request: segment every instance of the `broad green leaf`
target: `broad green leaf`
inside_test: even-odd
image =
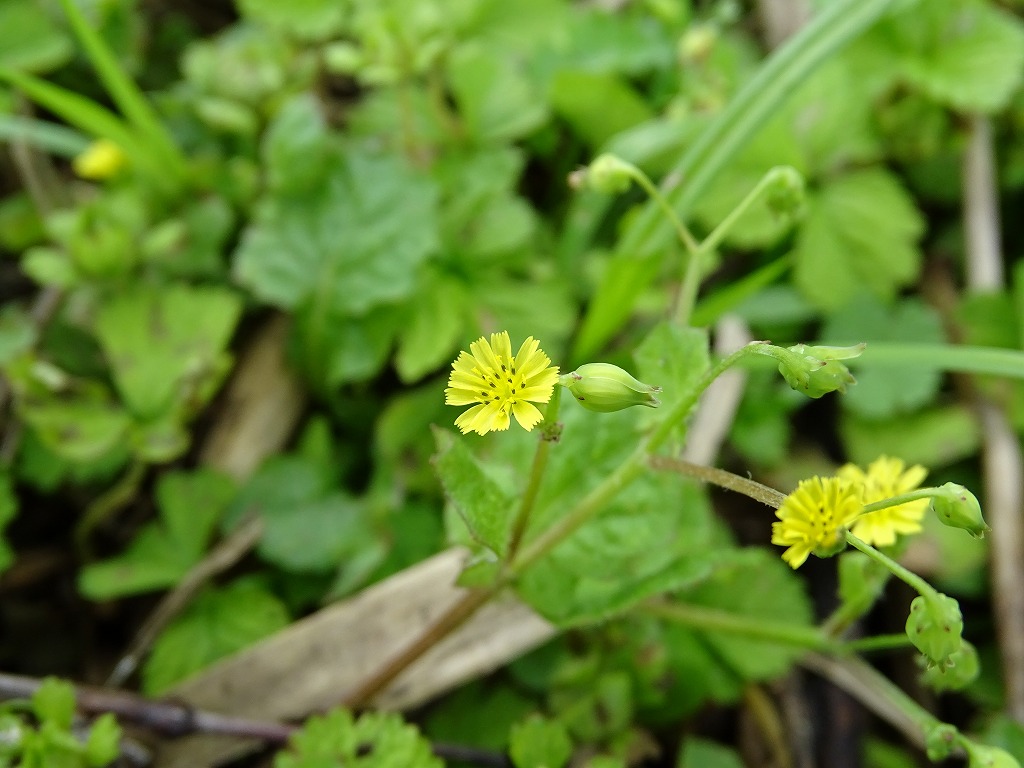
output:
[[[358,318],[339,312],[339,307],[314,300],[299,307],[296,312],[293,344],[297,353],[294,357],[296,366],[305,373],[311,382],[322,389],[328,389],[342,384],[370,379],[378,373],[385,363],[396,336],[403,324],[402,311],[390,306],[378,306]]]
[[[243,17],[305,40],[319,41],[327,39],[337,34],[343,29],[348,11],[348,4],[336,2],[336,0],[294,0],[284,5],[276,0],[237,0],[238,9]]]
[[[808,200],[808,211],[799,232],[794,252],[794,280],[809,301],[823,309],[837,309],[866,289],[882,298],[893,298],[898,290],[916,278],[920,268],[920,253],[916,244],[924,229],[924,222],[913,201],[892,174],[880,168],[852,172],[830,181]]]
[[[360,316],[376,306],[408,298],[416,286],[417,268],[437,246],[434,185],[395,155],[376,154],[354,149],[344,153],[333,151],[325,160],[324,183],[289,193],[268,193],[258,206],[253,224],[246,231],[234,259],[237,279],[263,301],[289,309],[308,303],[318,312],[338,316]]]
[[[891,62],[891,67],[901,78],[954,109],[965,112],[994,112],[1004,107],[1021,80],[1024,69],[1024,21],[986,0],[948,0],[947,2],[914,4],[901,13],[884,20],[871,34],[871,39],[881,46],[880,56]]]
[[[838,563],[839,585],[838,594],[844,606],[844,610],[851,610],[850,606],[856,606],[855,617],[867,613],[881,594],[890,576],[888,570],[868,558],[862,552],[848,551],[839,556]]]
[[[15,494],[11,478],[7,471],[0,471],[0,575],[14,562],[14,553],[3,537],[4,528],[15,518],[18,510],[18,501]]]
[[[31,697],[33,714],[42,722],[51,723],[64,730],[70,729],[75,711],[75,696],[73,687],[70,683],[51,676],[45,678]]]
[[[96,321],[97,337],[110,362],[118,389],[132,413],[141,420],[154,419],[168,413],[185,400],[203,402],[210,397],[226,370],[225,350],[241,313],[241,302],[235,294],[219,288],[178,285],[163,288],[137,287],[112,297],[100,307]]]
[[[562,626],[590,623],[607,619],[656,594],[690,585],[706,577],[716,554],[714,545],[724,543],[701,489],[692,483],[669,473],[648,473],[641,476],[607,504],[603,511],[526,571],[518,584],[520,596],[549,619]],[[636,408],[608,414],[593,414],[568,401],[559,415],[566,426],[559,444],[553,448],[528,535],[528,539],[568,512],[591,488],[614,470],[635,445]]]
[[[509,736],[509,753],[515,768],[562,768],[572,755],[572,743],[563,725],[556,720],[548,720],[538,715],[533,715],[513,726]]]
[[[426,714],[423,728],[427,736],[433,741],[463,743],[479,748],[505,752],[508,747],[510,729],[537,707],[535,702],[520,686],[493,676],[485,681],[476,680],[462,686],[435,702]]]
[[[113,714],[108,712],[95,719],[90,725],[85,747],[85,756],[87,764],[98,768],[109,765],[120,756],[120,743],[123,733]]]
[[[437,446],[437,453],[434,464],[448,500],[462,518],[474,539],[499,555],[503,555],[507,546],[516,506],[513,498],[473,455],[467,446],[468,437],[455,435],[445,430],[435,429],[434,433]]]
[[[325,177],[330,168],[331,158],[331,146],[328,136],[326,122],[321,106],[311,95],[304,95],[287,102],[278,113],[265,134],[262,147],[263,160],[267,169],[270,188],[277,194],[301,194],[304,189],[319,187],[326,183]]]
[[[743,397],[732,424],[729,435],[730,441],[739,453],[746,459],[765,466],[776,466],[784,462],[790,451],[791,430],[790,413],[803,402],[803,397],[782,382],[776,370],[766,371],[749,371]]]
[[[158,695],[217,660],[241,649],[287,626],[290,618],[284,605],[254,578],[237,580],[226,587],[208,590],[198,595],[186,611],[164,630],[156,642],[142,672],[143,689],[149,695]]]
[[[410,315],[400,333],[394,362],[396,370],[403,381],[408,382],[415,381],[454,359],[459,339],[462,335],[469,302],[465,289],[461,283],[440,274],[430,273],[422,283],[419,297],[411,302]]]
[[[264,531],[258,549],[262,557],[280,567],[293,572],[327,572],[344,565],[375,546],[376,538],[367,518],[365,506],[339,491],[319,498],[309,499],[293,506],[265,505],[259,510],[264,522]],[[380,559],[375,555],[372,567]]]
[[[122,444],[128,432],[130,421],[128,415],[123,411],[98,402],[81,401],[23,406],[22,413],[24,420],[33,430],[42,443],[60,457],[75,462],[89,462],[103,457]]]
[[[865,466],[882,454],[898,456],[910,464],[919,463],[932,468],[946,465],[969,458],[977,452],[980,438],[977,419],[965,407],[947,406],[927,410],[893,419],[867,420],[850,413],[844,414],[840,422],[840,433],[848,457],[852,462]]]
[[[525,136],[540,126],[547,117],[545,104],[524,73],[519,70],[514,59],[501,56],[475,41],[460,46],[447,59],[447,75],[456,102],[472,136],[482,143],[513,140]]]
[[[27,314],[13,304],[8,304],[0,308],[0,367],[13,358],[29,349],[35,342],[37,334],[37,329]]]
[[[735,750],[718,743],[698,737],[688,736],[677,758],[676,768],[743,768],[744,763]]]
[[[902,300],[889,307],[867,295],[854,300],[830,316],[821,331],[821,337],[840,345],[871,341],[943,342],[945,338],[941,319],[936,311],[916,298]],[[864,418],[881,419],[912,411],[929,403],[937,393],[941,384],[942,374],[938,369],[915,365],[904,367],[888,366],[877,368],[864,364],[856,369],[857,384],[848,391],[842,401],[843,405]]]
[[[616,134],[634,127],[652,118],[653,114],[646,102],[626,80],[616,74],[601,74],[583,71],[561,70],[554,78],[549,91],[549,98],[553,111],[563,118],[586,143],[592,151],[596,151]]]
[[[367,768],[443,768],[443,762],[433,754],[431,746],[415,726],[406,723],[397,713],[367,712],[354,719],[349,710],[335,709],[325,715],[310,717],[300,730],[290,736],[288,748],[275,755],[274,768],[330,768],[352,765]]]
[[[5,0],[0,6],[0,65],[31,72],[44,72],[56,69],[66,63],[73,56],[73,44],[68,35],[58,27],[45,6],[35,0]]]
[[[643,424],[655,423],[692,391],[709,366],[708,338],[706,330],[679,326],[665,320],[655,326],[644,339],[634,353],[638,368],[637,377],[646,384],[663,388],[657,396],[662,404],[657,410],[636,409],[636,418]]]
[[[80,572],[79,585],[81,592],[92,600],[105,600],[174,586],[202,558],[217,524],[235,493],[234,484],[229,478],[211,470],[198,470],[191,473],[172,472],[162,476],[156,488],[156,495],[160,511],[160,520],[146,525],[121,555],[88,565]]]

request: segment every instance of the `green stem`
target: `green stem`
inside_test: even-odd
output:
[[[750,479],[719,468],[702,465],[663,455],[654,455],[649,458],[649,465],[655,469],[672,471],[743,494],[772,508],[778,509],[787,496],[770,487]]]
[[[115,484],[89,504],[75,528],[74,536],[79,553],[86,560],[90,559],[89,537],[95,528],[110,518],[134,499],[145,474],[146,464],[140,461],[134,461]]]
[[[700,251],[702,255],[712,252],[718,247],[738,220],[759,200],[767,189],[778,180],[783,170],[779,167],[775,167],[766,172],[755,186],[746,196],[716,227],[700,244]]]
[[[630,176],[637,182],[662,211],[666,218],[673,226],[680,240],[686,248],[692,261],[699,250],[700,246],[660,190],[644,172],[633,164],[623,161],[625,166],[629,169]]]
[[[645,613],[662,618],[696,629],[723,632],[751,639],[821,651],[833,651],[837,649],[836,643],[824,635],[818,628],[795,625],[789,623],[766,621],[738,615],[723,610],[660,600],[646,603],[642,608]]]
[[[854,535],[847,530],[845,537],[847,543],[882,565],[898,578],[910,586],[921,595],[927,597],[937,597],[938,594],[934,588],[923,579]]]
[[[865,505],[861,513],[866,514],[883,509],[900,505],[909,502],[922,499],[929,499],[936,496],[944,496],[948,494],[941,488],[929,487],[919,489]]]
[[[508,561],[512,560],[517,552],[528,524],[546,468],[551,445],[558,440],[557,421],[562,387],[556,385],[547,406],[544,418],[540,426],[540,437],[535,452],[527,484],[512,526],[506,557]]]
[[[860,653],[880,650],[903,649],[912,645],[905,632],[849,640],[842,643],[841,647],[843,651],[851,653]]]

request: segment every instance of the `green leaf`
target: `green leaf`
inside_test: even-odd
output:
[[[101,305],[95,322],[98,339],[111,364],[118,389],[132,413],[140,419],[155,419],[188,401],[192,407],[209,399],[226,370],[225,349],[241,313],[241,302],[234,293],[211,287],[193,287],[177,284],[160,289],[140,286],[115,296]]]
[[[416,284],[417,268],[437,246],[435,204],[437,195],[432,183],[397,157],[353,149],[346,152],[332,151],[324,161],[324,183],[292,192],[271,192],[257,206],[254,223],[247,229],[235,257],[235,272],[239,281],[265,302],[291,309],[309,302],[317,313],[333,316],[358,316],[381,304],[393,303],[411,296]]]
[[[284,569],[296,572],[321,572],[328,571],[370,549],[377,541],[369,524],[364,506],[344,493],[333,493],[322,498],[311,499],[292,507],[265,505],[260,511],[264,521],[264,532],[259,545],[259,552],[262,557]]]
[[[500,55],[477,41],[461,45],[447,59],[447,76],[456,101],[470,133],[480,142],[506,142],[525,136],[540,126],[546,119],[545,103],[535,91],[528,78],[518,69],[514,59]]]
[[[199,595],[183,614],[160,635],[142,671],[143,688],[147,695],[157,695],[217,660],[235,652],[287,626],[289,619],[288,612],[281,602],[253,578],[239,580],[223,588],[207,590]]]
[[[580,528],[524,574],[518,585],[520,596],[551,621],[563,626],[592,623],[618,614],[651,596],[698,582],[708,575],[716,544],[725,543],[699,486],[667,473],[647,473],[634,480],[625,491],[609,502],[597,517]],[[552,449],[547,471],[527,535],[527,541],[571,509],[588,491],[621,463],[636,442],[629,437],[636,429],[635,408],[608,414],[595,414],[567,403],[560,414],[565,427],[560,443]]]
[[[430,743],[423,738],[416,727],[406,723],[396,713],[366,712],[355,721],[348,710],[336,709],[325,715],[312,717],[290,738],[288,750],[279,752],[274,758],[274,768],[338,768],[357,765],[366,768],[443,768],[443,762],[433,755]]]
[[[747,383],[740,406],[733,421],[729,435],[730,442],[743,457],[753,462],[767,466],[778,466],[789,456],[792,428],[789,415],[802,401],[802,396],[780,381],[777,371],[754,371],[747,372]]]
[[[8,304],[0,308],[0,366],[29,349],[35,342],[37,334],[36,328],[29,316],[14,304]]]
[[[304,40],[319,41],[333,36],[342,30],[348,8],[347,4],[335,2],[334,0],[294,0],[283,6],[278,0],[238,0],[238,11],[246,18]]]
[[[628,82],[618,75],[569,70],[561,70],[554,78],[549,91],[549,98],[553,110],[562,117],[587,144],[591,150],[598,150],[613,136],[648,120],[654,116],[645,101]]]
[[[129,417],[122,410],[113,408],[103,403],[82,400],[62,403],[27,405],[22,408],[22,415],[26,423],[31,426],[42,443],[60,457],[75,462],[88,462],[101,458],[119,446],[126,437],[130,422]]]
[[[557,721],[548,720],[538,715],[533,715],[514,725],[510,731],[509,742],[509,754],[516,768],[562,768],[568,761],[572,754],[572,743],[563,725]]]
[[[0,7],[0,65],[26,71],[42,73],[56,69],[69,61],[73,53],[72,40],[54,22],[43,5],[33,0],[6,0]]]
[[[43,723],[51,723],[64,730],[69,729],[72,723],[75,711],[75,696],[73,687],[70,683],[51,676],[45,678],[40,685],[32,695],[32,709],[36,717]]]
[[[924,231],[924,222],[912,199],[890,172],[878,168],[852,172],[829,182],[808,200],[808,212],[798,235],[794,253],[794,282],[812,303],[824,309],[835,309],[844,305],[865,288],[881,298],[893,298],[898,290],[916,278],[920,268],[920,254],[915,243]]]
[[[172,472],[161,477],[156,489],[156,496],[160,511],[160,521],[147,524],[121,555],[88,565],[82,571],[79,578],[79,588],[84,595],[95,600],[104,600],[174,586],[203,556],[217,523],[235,494],[234,484],[231,479],[212,470],[202,469],[190,473]]]
[[[434,464],[448,500],[464,521],[474,539],[501,556],[506,550],[516,507],[513,499],[472,454],[467,446],[468,438],[435,428],[434,433],[437,449]]]
[[[14,491],[12,479],[6,470],[0,470],[0,575],[14,562],[14,553],[3,537],[4,528],[16,517],[18,509],[18,501]]]
[[[844,414],[840,422],[840,434],[849,460],[864,467],[880,455],[885,454],[902,457],[909,464],[920,463],[929,467],[944,466],[973,456],[979,450],[980,438],[977,419],[965,408],[958,406],[948,406],[926,410],[896,419],[867,420],[850,413]]]
[[[939,343],[945,341],[941,318],[936,311],[918,299],[906,299],[889,306],[866,296],[854,300],[828,318],[822,331],[822,337],[838,344],[854,344],[867,341],[898,341]],[[857,367],[857,384],[848,391],[842,401],[843,405],[864,418],[884,419],[915,410],[929,403],[936,396],[941,384],[942,376],[940,370],[919,365],[872,367],[869,363]]]
[[[514,724],[528,715],[536,706],[535,700],[528,697],[521,687],[507,681],[492,677],[486,681],[476,680],[455,690],[437,701],[427,713],[423,728],[427,736],[433,741],[460,743],[483,749],[505,752],[508,747],[509,733]]]
[[[691,736],[687,738],[677,760],[676,768],[743,768],[744,764],[742,760],[733,749],[709,740]]]
[[[638,378],[645,383],[663,388],[658,397],[663,405],[654,411],[640,410],[637,416],[641,424],[651,424],[660,420],[665,412],[671,410],[687,395],[710,366],[707,330],[680,326],[664,320],[654,327],[644,339],[634,353],[638,368]]]
[[[1024,23],[1012,14],[985,0],[949,0],[948,2],[915,4],[901,13],[886,19],[870,35],[883,48],[879,55],[889,61],[897,74],[935,99],[961,112],[995,112],[1003,108],[1019,85],[1024,67]]]
[[[122,731],[114,715],[108,712],[101,715],[91,723],[85,747],[85,756],[87,764],[96,768],[101,768],[110,764],[120,755],[120,740],[122,736]]]
[[[468,297],[462,283],[432,272],[422,283],[420,297],[411,303],[410,316],[400,334],[394,365],[401,379],[405,382],[416,381],[454,358],[458,343],[462,335],[468,308]]]

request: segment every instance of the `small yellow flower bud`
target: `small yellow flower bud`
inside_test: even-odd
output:
[[[586,177],[589,184],[594,190],[606,194],[616,194],[626,191],[632,182],[633,167],[615,155],[605,153],[597,157],[588,167]]]
[[[940,487],[944,494],[932,497],[931,504],[940,521],[947,526],[964,529],[974,538],[983,538],[985,533],[990,529],[983,519],[979,501],[972,493],[963,486],[949,482]]]
[[[100,139],[95,141],[83,152],[74,158],[72,162],[72,168],[79,177],[91,180],[102,180],[113,176],[127,165],[127,157],[118,145],[107,139]]]
[[[562,377],[559,382],[568,388],[575,398],[585,408],[592,411],[604,413],[618,411],[636,405],[643,405],[649,407],[657,407],[660,403],[654,394],[661,391],[660,387],[647,385],[639,381],[620,367],[606,363],[589,363],[581,366],[575,371]]]

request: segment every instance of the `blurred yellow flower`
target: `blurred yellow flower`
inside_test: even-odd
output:
[[[771,543],[789,547],[781,556],[794,570],[803,564],[812,552],[822,556],[827,556],[841,549],[844,542],[843,532],[860,512],[863,506],[859,488],[847,480],[835,477],[822,478],[815,476],[800,482],[796,490],[786,497],[776,513],[779,520],[773,524]]]
[[[503,332],[490,335],[490,341],[482,337],[470,345],[471,354],[463,351],[453,364],[446,393],[446,404],[458,406],[474,405],[456,419],[455,424],[464,434],[471,431],[481,434],[509,429],[511,415],[529,432],[542,418],[542,414],[531,402],[544,403],[549,401],[558,378],[558,368],[549,365],[551,361],[539,347],[539,342],[532,337],[527,337],[513,358],[508,332]]]
[[[82,178],[92,180],[102,180],[117,174],[127,163],[127,158],[122,149],[115,143],[107,139],[98,139],[90,144],[86,149],[72,160],[72,168],[76,175]]]
[[[881,456],[869,465],[866,473],[854,464],[846,464],[838,470],[838,476],[860,486],[864,503],[868,504],[897,496],[919,488],[928,472],[921,464],[907,468],[901,459]],[[853,534],[867,543],[876,546],[888,546],[895,543],[897,534],[912,534],[921,530],[921,521],[929,506],[929,499],[920,499],[864,514],[856,520],[851,530]]]

